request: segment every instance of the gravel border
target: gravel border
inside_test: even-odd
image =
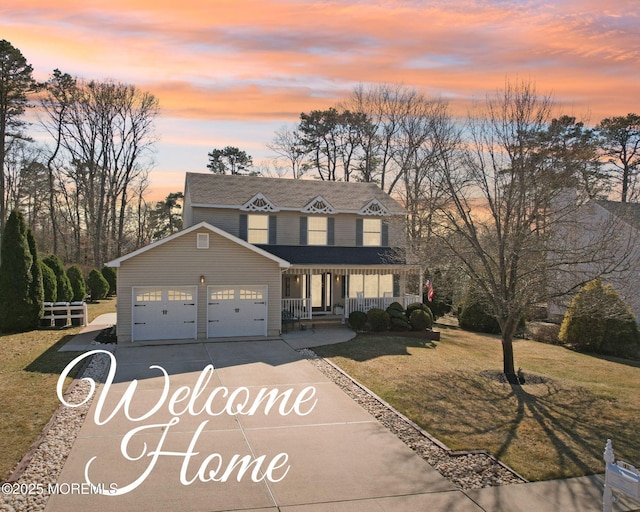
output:
[[[446,478],[462,490],[527,482],[524,478],[486,452],[455,452],[429,434],[329,361],[322,358],[310,349],[302,349],[297,351],[353,399]],[[92,403],[95,395],[80,407],[70,408],[61,404],[37,440],[6,482],[19,492],[0,493],[0,512],[34,512],[43,511],[50,495],[49,486],[56,483]],[[93,356],[68,389],[65,395],[67,403],[80,403],[90,391],[90,384],[83,378],[91,378],[97,383],[102,381],[110,361],[106,354],[98,354]]]
[[[0,512],[35,512],[44,510],[50,494],[48,486],[56,483],[73,444],[83,424],[94,397],[90,398],[85,404],[76,408],[70,408],[61,404],[52,417],[40,436],[3,486],[3,491],[0,495]],[[110,360],[106,354],[93,355],[84,369],[75,379],[65,394],[66,403],[79,403],[90,393],[90,384],[81,378],[90,378],[99,383],[105,374]],[[4,488],[8,484],[13,491],[7,493]]]
[[[462,490],[469,490],[510,484],[527,483],[526,479],[491,455],[483,451],[453,451],[399,412],[371,391],[351,377],[338,367],[309,349],[300,349],[299,353],[308,360],[320,371],[337,385],[349,396],[446,478]]]

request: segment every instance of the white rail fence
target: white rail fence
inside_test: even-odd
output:
[[[291,318],[298,319],[311,319],[312,317],[311,299],[282,299],[282,309],[290,314]]]
[[[350,298],[346,299],[342,313],[343,317],[347,318],[351,312],[356,310],[366,312],[374,308],[386,309],[392,302],[398,302],[406,308],[409,304],[422,301],[420,295],[407,294],[401,297],[392,297]],[[311,319],[312,315],[311,298],[288,298],[282,300],[282,310],[288,312],[292,318],[299,319]]]
[[[612,507],[614,499],[613,490],[619,491],[636,500],[640,499],[640,474],[638,469],[632,465],[622,461],[615,462],[615,457],[611,440],[607,439],[604,455],[604,460],[606,464],[605,475],[605,484],[603,496],[603,512],[612,512]]]
[[[41,327],[63,327],[73,325],[86,326],[88,317],[87,312],[87,304],[84,302],[73,302],[69,303],[65,302],[44,302],[44,312],[41,318]]]

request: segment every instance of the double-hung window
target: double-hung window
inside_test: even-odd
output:
[[[382,232],[382,223],[381,219],[373,218],[364,218],[363,221],[363,246],[381,246]]]
[[[247,220],[247,242],[254,244],[269,244],[269,215],[257,215],[249,214]]]
[[[308,234],[307,243],[310,245],[328,245],[327,236],[327,217],[310,216],[308,219],[308,228],[307,232]]]

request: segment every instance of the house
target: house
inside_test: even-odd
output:
[[[393,300],[406,304],[420,300],[422,269],[405,261],[401,250],[405,244],[405,212],[401,205],[373,183],[329,182],[258,177],[187,173],[185,183],[182,231],[108,263],[118,269],[118,342],[124,343],[142,340],[189,339],[272,336],[281,334],[283,316],[309,321],[320,316],[335,315],[343,319],[352,311],[388,306]]]
[[[569,289],[574,284],[601,275],[604,282],[610,284],[619,294],[621,298],[640,320],[640,295],[638,291],[640,284],[640,204],[592,199],[581,205],[569,216],[562,237],[570,247],[577,248],[580,262],[572,265],[555,278],[559,285],[558,289]],[[572,294],[549,301],[548,314],[551,319],[559,321],[564,315],[571,301]],[[577,196],[569,194],[569,200]]]

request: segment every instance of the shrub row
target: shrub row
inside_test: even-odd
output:
[[[71,265],[66,271],[60,259],[54,255],[50,255],[42,260],[41,265],[45,302],[60,302],[83,301],[87,296],[87,292],[93,301],[101,300],[110,295],[116,294],[116,273],[113,268],[105,267],[100,271],[92,268],[86,279],[79,265]]]
[[[367,313],[356,311],[351,312],[349,316],[349,324],[356,331],[361,331],[367,329],[378,332],[390,330],[395,331],[422,331],[432,328],[434,320],[432,312],[427,305],[420,303],[414,303],[409,305],[406,309],[398,302],[394,302],[385,310],[377,308],[370,309]]]

